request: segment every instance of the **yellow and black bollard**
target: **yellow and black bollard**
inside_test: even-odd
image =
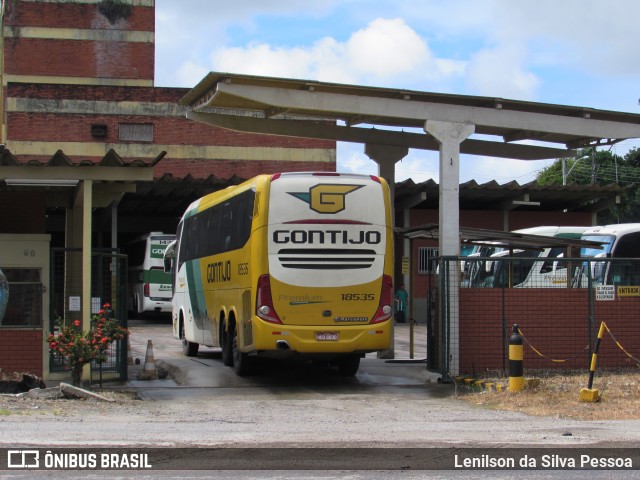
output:
[[[590,366],[590,371],[588,383],[588,387],[580,389],[579,401],[588,402],[597,402],[600,398],[599,389],[593,389],[593,383],[597,362],[598,351],[606,326],[604,322],[601,323],[596,341],[594,350]]]
[[[513,333],[509,339],[509,375],[508,392],[519,392],[524,388],[525,384],[523,373],[523,360],[524,354],[523,339],[519,332],[518,324],[514,324],[513,329]]]

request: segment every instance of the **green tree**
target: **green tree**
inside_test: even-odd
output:
[[[591,149],[581,149],[575,158],[566,159],[565,172],[566,184],[576,184],[581,185],[598,184],[603,185],[616,184],[630,187],[625,193],[621,203],[598,213],[599,224],[636,222],[640,221],[640,149],[634,147],[623,158],[607,150],[595,151]],[[563,185],[563,173],[562,160],[558,159],[551,165],[540,172],[537,177],[539,185]]]

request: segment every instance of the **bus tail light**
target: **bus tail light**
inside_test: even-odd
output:
[[[259,277],[257,286],[256,303],[256,315],[260,318],[268,322],[278,324],[282,323],[277,314],[273,305],[270,283],[270,278],[268,274],[266,274]]]
[[[392,278],[388,275],[383,275],[381,292],[379,306],[373,318],[370,323],[373,324],[382,322],[389,319],[392,313],[393,293]]]
[[[150,285],[149,283],[145,283],[143,287],[143,293],[144,297],[150,297]]]

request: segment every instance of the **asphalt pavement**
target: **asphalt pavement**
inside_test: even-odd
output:
[[[282,367],[290,370],[288,377],[292,379],[305,376],[298,365],[273,361],[268,362],[258,378],[242,378],[235,375],[233,369],[222,365],[220,349],[201,347],[197,357],[187,357],[183,355],[181,342],[173,337],[172,326],[168,317],[150,317],[152,318],[130,320],[130,352],[129,379],[125,387],[138,390],[144,399],[158,399],[177,394],[176,387],[218,388],[244,386],[263,386],[271,382],[281,382],[286,375]],[[440,375],[426,370],[426,325],[396,324],[394,328],[394,341],[393,358],[380,358],[374,353],[368,354],[361,362],[360,369],[351,384],[376,386],[393,385],[423,386],[429,383],[439,383]],[[147,370],[154,367],[158,371],[166,370],[168,375],[166,379],[143,380],[138,378],[145,367],[147,361]],[[314,379],[321,382],[322,373]],[[274,378],[276,370],[281,377]],[[153,359],[153,367],[148,361]]]

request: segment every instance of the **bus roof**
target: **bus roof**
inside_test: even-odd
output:
[[[603,226],[599,226],[591,228],[587,230],[583,233],[583,236],[592,235],[613,235],[618,236],[640,231],[640,223],[626,223],[624,224],[612,224]]]

